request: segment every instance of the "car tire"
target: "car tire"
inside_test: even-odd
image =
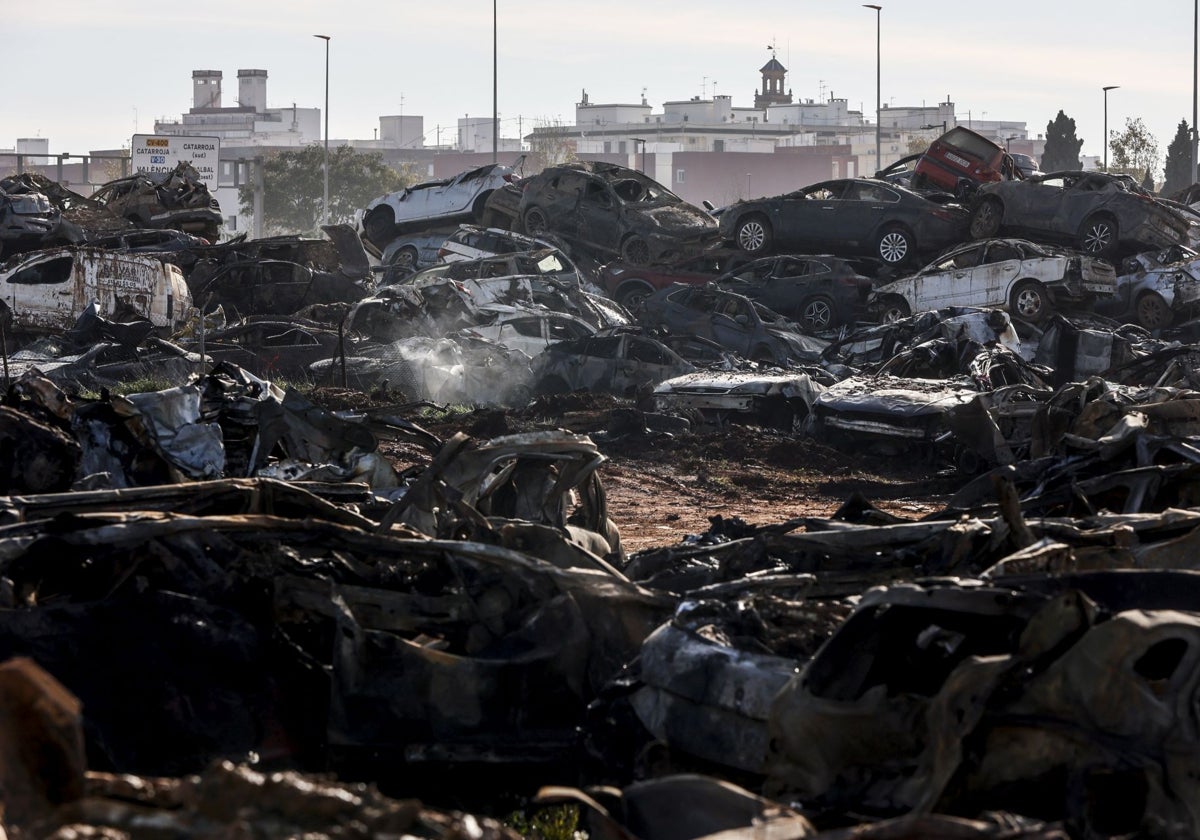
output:
[[[1170,307],[1162,296],[1152,291],[1147,291],[1139,296],[1135,304],[1135,312],[1137,323],[1148,330],[1155,330],[1169,327],[1173,321],[1174,315]]]
[[[828,330],[837,326],[839,321],[835,305],[832,299],[824,295],[817,295],[804,301],[801,311],[800,324],[816,332]]]
[[[1042,322],[1048,317],[1051,307],[1050,300],[1044,287],[1037,280],[1025,279],[1016,283],[1010,295],[1009,302],[1009,310],[1011,315],[1026,321],[1034,323]]]
[[[538,207],[531,207],[526,210],[522,218],[522,223],[526,234],[532,236],[537,236],[548,232],[549,228],[548,218],[543,210]]]
[[[1079,246],[1084,252],[1095,256],[1106,257],[1111,256],[1116,250],[1119,243],[1119,231],[1115,219],[1105,214],[1095,214],[1087,219],[1081,227],[1079,235]]]
[[[880,313],[880,322],[886,324],[903,320],[911,316],[912,312],[911,307],[903,296],[892,294],[883,298]]]
[[[772,245],[773,233],[769,221],[763,216],[759,214],[753,214],[739,221],[735,230],[735,240],[737,247],[748,254],[759,255],[765,254]]]
[[[395,218],[394,211],[386,206],[380,206],[371,210],[364,219],[363,226],[367,237],[376,247],[383,249],[395,236]]]
[[[969,232],[972,239],[983,239],[995,237],[999,233],[1003,216],[1003,207],[999,200],[992,198],[988,198],[981,201],[974,210],[971,218]]]
[[[616,297],[616,301],[636,316],[640,313],[645,301],[654,292],[652,288],[640,282],[626,284],[621,287]]]
[[[649,265],[651,258],[649,245],[641,236],[629,236],[621,245],[621,256],[624,261],[632,265],[643,266]]]
[[[875,245],[875,253],[886,265],[893,266],[903,265],[910,261],[914,253],[914,241],[911,233],[905,228],[899,225],[891,225],[884,228],[877,237]]]
[[[406,245],[395,252],[390,263],[390,267],[404,270],[415,271],[419,260],[419,254],[417,249],[413,246]]]

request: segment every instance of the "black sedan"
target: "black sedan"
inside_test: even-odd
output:
[[[1180,209],[1157,199],[1142,189],[1128,176],[1096,172],[1066,171],[1046,174],[1022,180],[993,183],[980,187],[973,203],[970,233],[976,239],[992,238],[1003,232],[1019,233],[1032,239],[1071,244],[1091,254],[1107,257],[1186,243],[1189,223]]]
[[[804,328],[814,331],[828,330],[845,323],[853,323],[864,312],[866,301],[872,287],[872,281],[858,273],[849,262],[833,255],[806,256],[786,255],[760,259],[721,276],[716,282],[723,288],[742,295],[799,322]]]
[[[720,235],[746,252],[758,256],[783,251],[830,250],[840,255],[864,255],[878,258],[891,267],[908,263],[920,254],[935,252],[964,240],[967,230],[967,214],[958,205],[937,203],[900,186],[871,179],[862,178],[827,181],[785,195],[738,202],[724,210],[720,218]]]

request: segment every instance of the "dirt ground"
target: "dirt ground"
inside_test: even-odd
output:
[[[522,411],[479,410],[458,413],[411,409],[397,412],[444,439],[461,430],[481,439],[519,432],[561,428],[591,434],[609,460],[601,469],[611,517],[618,525],[627,552],[677,543],[688,535],[708,531],[711,517],[738,518],[752,524],[771,524],[802,516],[828,517],[855,492],[895,515],[916,519],[943,506],[951,493],[966,481],[960,476],[944,473],[926,458],[906,453],[879,451],[844,451],[775,430],[738,426],[678,435],[628,433],[610,436],[611,411],[629,407],[627,403],[600,395],[576,394],[538,403]],[[429,456],[419,445],[383,440],[380,448],[399,469],[426,464]],[[372,407],[368,395],[323,389],[318,401],[332,409]]]

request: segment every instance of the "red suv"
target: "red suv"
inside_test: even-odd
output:
[[[1019,178],[1013,159],[997,144],[979,134],[961,126],[956,126],[934,141],[918,162],[914,170],[913,187],[919,190],[934,188],[951,192],[960,199],[968,196],[979,186],[986,183]]]

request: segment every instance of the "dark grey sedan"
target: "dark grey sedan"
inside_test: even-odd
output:
[[[722,238],[736,244],[741,250],[759,257],[778,252],[816,251],[831,252],[840,256],[871,256],[891,266],[907,264],[921,254],[932,253],[962,241],[967,235],[967,214],[960,206],[935,202],[901,186],[872,179],[861,178],[826,181],[785,195],[737,202],[722,213],[719,227]]]

